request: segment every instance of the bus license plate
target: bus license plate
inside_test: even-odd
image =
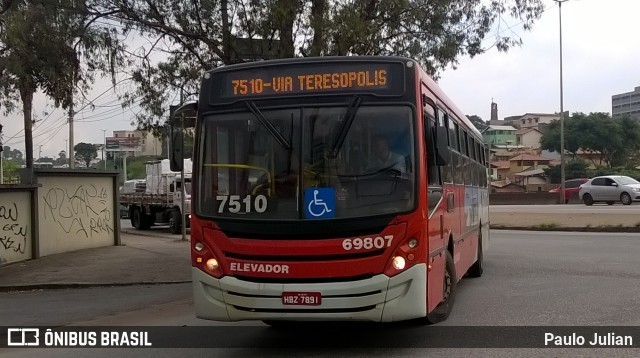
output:
[[[321,304],[321,292],[282,292],[282,303],[285,305],[295,305],[312,306],[316,306]]]

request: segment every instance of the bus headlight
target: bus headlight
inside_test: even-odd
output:
[[[399,270],[403,270],[405,267],[406,263],[405,259],[401,256],[395,256],[392,260],[392,264],[395,269]]]
[[[207,269],[208,269],[211,271],[215,271],[219,268],[219,264],[217,260],[214,258],[210,258],[212,259],[207,260],[206,265]]]
[[[204,244],[201,242],[196,242],[194,246],[194,248],[197,252],[201,252],[204,248]]]

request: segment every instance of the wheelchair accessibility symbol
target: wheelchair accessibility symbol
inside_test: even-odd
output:
[[[307,188],[304,193],[305,203],[305,218],[310,219],[331,218],[335,218],[335,190],[332,188]]]

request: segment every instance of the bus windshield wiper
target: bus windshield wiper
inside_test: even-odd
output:
[[[291,145],[284,136],[280,133],[269,119],[265,117],[263,113],[259,109],[256,104],[251,101],[246,101],[245,103],[247,107],[251,112],[261,123],[270,133],[283,148],[287,150],[291,149]]]
[[[357,111],[362,102],[362,98],[357,96],[355,96],[354,100],[350,104],[347,110],[344,120],[339,128],[330,150],[329,158],[336,158],[344,142],[357,113]]]

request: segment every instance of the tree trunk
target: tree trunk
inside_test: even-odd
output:
[[[280,36],[279,58],[291,58],[295,56],[293,33],[293,27],[295,22],[296,14],[299,10],[300,2],[299,0],[279,0],[277,6],[281,16],[282,16],[279,20],[276,25],[278,28]]]
[[[221,4],[222,30],[222,52],[223,56],[222,60],[224,64],[233,64],[233,57],[238,57],[238,54],[232,54],[231,39],[231,28],[229,23],[228,6],[228,0],[221,0]]]
[[[35,86],[32,86],[24,82],[20,91],[21,100],[23,104],[24,127],[25,135],[25,167],[32,171],[33,165],[33,144],[32,121],[32,111],[33,99],[35,91]]]
[[[312,56],[318,56],[322,55],[325,44],[325,20],[326,4],[326,0],[312,0],[311,17],[311,21],[310,25],[314,33],[312,42],[309,53]]]

